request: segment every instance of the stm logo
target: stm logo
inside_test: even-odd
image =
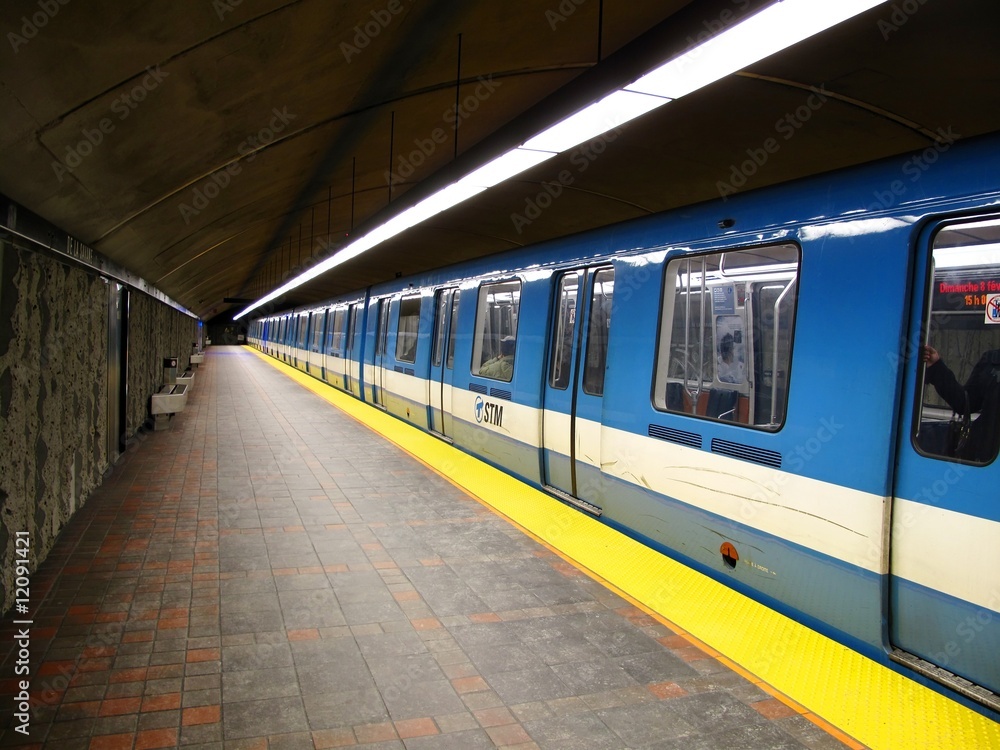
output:
[[[477,397],[475,404],[475,417],[477,423],[484,423],[500,427],[502,427],[503,409],[502,405],[486,401],[481,397]]]

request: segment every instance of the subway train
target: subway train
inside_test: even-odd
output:
[[[920,152],[740,194],[387,282],[319,304],[260,317],[250,323],[249,344],[522,479],[604,523],[997,720],[1000,714],[1000,275],[1000,135],[934,144]]]

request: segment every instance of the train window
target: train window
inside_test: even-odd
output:
[[[326,311],[312,313],[311,317],[312,323],[311,351],[316,353],[320,352],[323,341],[324,329],[324,324],[326,317]]]
[[[557,299],[556,321],[553,331],[552,349],[549,370],[549,384],[554,388],[563,390],[568,387],[572,365],[571,360],[574,340],[579,287],[582,275],[581,271],[572,271],[565,274],[560,278]]]
[[[309,314],[298,315],[296,319],[298,324],[298,333],[296,345],[299,349],[305,350],[307,345]]]
[[[927,310],[924,326],[926,345],[917,360],[921,362],[922,389],[917,408],[915,444],[921,452],[935,457],[977,464],[993,462],[1000,448],[1000,220],[992,219],[947,226],[936,233],[932,248]]]
[[[446,366],[449,370],[454,368],[454,361],[458,322],[458,310],[460,295],[460,291],[456,290],[453,295],[452,301],[450,326],[446,360]]]
[[[787,398],[800,249],[790,243],[672,259],[667,265],[665,289],[653,398],[656,409],[704,418],[727,421],[763,429],[776,430],[783,425]]]
[[[611,318],[612,298],[614,283],[614,269],[606,268],[598,271],[594,276],[592,291],[583,379],[583,389],[585,393],[593,395],[603,395],[609,331]]]
[[[333,324],[330,328],[332,347],[329,354],[334,354],[340,357],[344,356],[344,342],[347,338],[347,332],[344,328],[344,321],[347,317],[347,310],[342,307],[338,307],[332,314],[333,320]]]
[[[400,299],[400,308],[397,331],[396,348],[396,360],[411,363],[415,362],[420,313],[420,296]]]
[[[519,303],[521,284],[519,280],[491,284],[485,284],[480,287],[473,350],[472,371],[480,376],[509,382],[511,380],[515,355]]]
[[[353,351],[355,339],[361,322],[361,317],[357,315],[358,309],[358,304],[353,304],[349,306],[347,330],[347,340],[346,344],[348,353]]]

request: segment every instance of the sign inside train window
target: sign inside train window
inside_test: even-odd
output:
[[[995,310],[996,301],[1000,294],[1000,277],[984,278],[980,277],[953,278],[937,279],[934,288],[934,307],[935,311],[970,312],[980,313],[985,311],[985,323],[1000,323]],[[990,317],[990,304],[994,305],[994,316]]]
[[[988,324],[1000,324],[1000,293],[987,295],[985,305],[985,322]]]

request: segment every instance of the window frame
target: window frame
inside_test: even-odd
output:
[[[470,363],[470,373],[474,376],[501,382],[511,382],[513,378],[513,368],[516,361],[516,354],[520,312],[520,302],[523,289],[523,280],[518,277],[481,282],[478,289],[476,314],[472,345],[472,353]],[[511,288],[511,293],[516,293],[516,299],[511,304],[515,311],[512,331],[508,333],[501,330],[496,334],[487,332],[487,319],[486,314],[490,304],[490,294],[506,293],[506,288]],[[495,358],[500,350],[501,339],[505,338],[505,333],[514,337],[514,352],[511,363],[511,376],[506,379],[482,374],[480,369],[491,360]],[[497,338],[484,353],[484,346],[487,335]]]
[[[663,265],[659,314],[650,402],[657,412],[735,426],[773,434],[779,432],[787,423],[802,264],[802,247],[794,237],[762,244],[707,248],[696,252],[668,255]],[[681,271],[679,265],[685,261],[707,260],[714,257],[718,259],[718,265],[699,281],[700,295],[697,313],[690,304],[687,314],[697,318],[693,325],[701,330],[699,339],[686,347],[697,346],[700,351],[699,369],[700,386],[692,396],[686,387],[689,377],[686,372],[680,380],[670,374],[678,299],[685,288],[680,285]],[[766,332],[758,330],[768,317],[757,320],[753,307],[753,290],[770,282],[782,281],[782,291],[774,301],[775,311],[787,292],[792,294],[790,315],[787,325],[785,353],[771,351],[782,375],[783,388],[777,386],[772,366],[770,383],[756,383],[755,364],[766,365],[756,362],[757,349],[765,345],[765,336],[757,338],[759,333],[775,334],[773,324]],[[723,289],[732,285],[735,309],[742,310],[742,336],[751,338],[747,345],[748,361],[744,362],[743,379],[738,382],[720,381],[716,360],[721,352],[721,341],[716,341],[716,320],[729,312],[722,303],[716,311],[713,288]],[[750,254],[771,249],[794,251],[795,262],[777,259],[773,263],[727,265],[725,259],[740,253]],[[780,394],[780,418],[775,422],[758,420],[752,401],[766,390]],[[713,391],[727,395],[735,393],[735,405],[716,416],[699,412],[700,398],[707,392],[711,399]],[[669,405],[668,388],[673,382],[679,384],[688,397],[680,410]],[[741,400],[746,398],[747,416],[748,422],[739,421]],[[709,273],[724,281],[712,283]],[[706,330],[711,344],[706,354]],[[673,264],[678,264],[677,272],[671,273]],[[687,321],[687,330],[691,330],[692,323]]]

